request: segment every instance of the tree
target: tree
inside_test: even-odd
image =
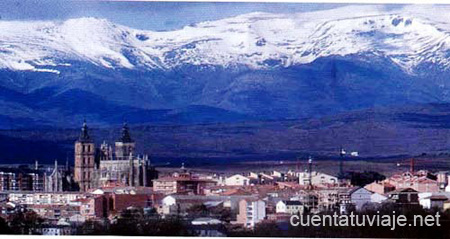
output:
[[[275,222],[269,221],[267,222],[262,222],[256,225],[253,231],[253,235],[251,236],[260,237],[279,237],[283,235],[283,231],[281,230],[280,229]]]
[[[230,222],[231,221],[233,216],[234,216],[230,208],[222,207],[224,206],[220,206],[218,207],[214,207],[210,209],[211,215],[219,216],[217,217],[222,221],[226,222]]]
[[[195,204],[186,210],[186,211],[188,214],[194,217],[201,217],[208,216],[210,212],[209,211],[207,207],[203,204]]]
[[[103,235],[107,234],[107,231],[105,226],[99,222],[97,221],[92,220],[88,220],[84,222],[80,229],[80,231],[79,233],[83,235]]]
[[[2,217],[0,217],[0,234],[11,234],[13,233],[6,220]]]
[[[142,233],[141,225],[144,223],[145,216],[143,210],[141,209],[137,209],[134,208],[130,209],[126,209],[122,211],[119,217],[116,222],[112,224],[110,228],[109,233],[113,235],[129,235],[127,236],[136,235],[141,235]]]
[[[172,217],[174,218],[155,220],[151,220],[144,225],[142,235],[147,236],[192,236],[192,235],[185,223],[180,217]]]
[[[44,221],[38,214],[31,210],[25,210],[24,212],[20,211],[10,215],[8,221],[9,221],[9,225],[12,231],[12,233],[17,234],[31,234],[36,233],[37,229],[41,228]]]
[[[138,236],[187,236],[191,235],[186,224],[181,218],[177,217],[173,217],[165,219],[151,217],[147,217],[142,209],[127,209],[122,212],[118,220],[110,226],[110,229],[108,230],[108,234],[113,235]]]
[[[381,181],[387,178],[383,175],[373,171],[365,171],[363,172],[348,172],[345,177],[350,180],[352,185],[358,186],[362,187],[375,181]]]

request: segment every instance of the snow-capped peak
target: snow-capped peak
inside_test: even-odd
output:
[[[230,18],[190,25],[175,31],[160,32],[140,30],[112,23],[105,19],[89,18],[70,19],[62,22],[53,21],[0,21],[0,68],[51,72],[58,73],[58,66],[69,66],[70,61],[87,61],[97,65],[112,68],[137,68],[148,69],[161,68],[168,69],[183,64],[232,66],[237,65],[245,65],[252,68],[261,68],[309,63],[320,57],[336,55],[362,54],[367,52],[379,54],[391,59],[406,70],[412,72],[415,67],[424,62],[436,63],[447,68],[450,64],[446,57],[450,44],[448,25],[443,19],[434,20],[438,14],[433,17],[409,7],[397,12],[383,10],[379,7],[361,6],[351,6],[342,8],[316,12],[289,14],[275,14],[259,12],[246,14]]]

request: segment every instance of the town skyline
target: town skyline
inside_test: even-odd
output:
[[[0,234],[43,235],[185,236],[244,237],[317,237],[448,238],[450,221],[450,16],[450,5],[422,4],[290,3],[260,2],[185,2],[53,0],[33,1],[5,0],[0,3]],[[393,225],[313,225],[295,224],[302,218],[355,218],[388,218]]]

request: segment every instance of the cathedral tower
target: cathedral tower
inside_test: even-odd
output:
[[[129,129],[127,124],[125,122],[122,128],[122,132],[121,136],[118,141],[115,142],[115,152],[116,160],[128,160],[130,156],[131,155],[129,154],[134,155],[135,147],[135,143],[132,139],[129,133]]]
[[[92,139],[90,138],[86,122],[84,122],[82,129],[81,134],[79,138],[75,143],[75,160],[74,179],[79,185],[81,191],[86,191],[94,186],[95,175],[95,145]]]

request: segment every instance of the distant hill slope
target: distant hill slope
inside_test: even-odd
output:
[[[413,106],[406,106],[391,108],[377,108],[366,110],[348,112],[332,116],[310,119],[275,121],[250,121],[234,123],[222,123],[187,125],[133,125],[131,129],[132,137],[137,141],[137,152],[150,154],[153,160],[158,163],[188,161],[192,163],[224,163],[229,160],[280,159],[293,159],[299,155],[320,155],[324,157],[335,157],[341,145],[349,151],[358,151],[361,158],[387,157],[401,155],[446,154],[450,152],[450,104],[422,104]],[[39,159],[44,162],[51,162],[56,158],[64,162],[66,157],[72,159],[73,143],[79,135],[79,129],[38,129],[34,130],[18,130],[0,131],[1,141],[0,150],[8,153],[2,154],[1,163],[28,162],[32,159]],[[104,140],[111,143],[119,137],[120,127],[98,128],[91,126],[95,140],[100,143]]]
[[[441,103],[450,101],[449,90],[450,82],[445,80],[450,75],[447,71],[426,73],[411,75],[403,71],[390,60],[370,55],[353,55],[344,57],[336,56],[318,59],[312,63],[298,66],[260,70],[243,69],[232,71],[222,68],[200,68],[189,66],[170,72],[136,72],[125,70],[102,72],[95,66],[91,71],[83,72],[82,66],[71,69],[66,75],[45,75],[41,73],[0,71],[0,109],[0,128],[9,129],[45,126],[77,127],[84,118],[93,123],[104,126],[117,124],[125,119],[133,123],[180,124],[194,123],[235,122],[246,120],[275,120],[316,117],[320,117],[348,111],[376,107],[423,103]],[[25,82],[18,86],[14,86],[8,83],[11,78],[18,82]]]

